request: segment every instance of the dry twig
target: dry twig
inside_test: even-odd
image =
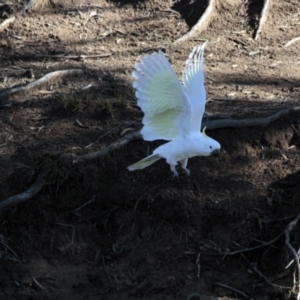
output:
[[[64,77],[76,75],[82,75],[83,71],[80,69],[72,69],[68,70],[65,70],[55,71],[47,74],[41,78],[24,86],[10,88],[0,93],[0,100],[5,99],[17,93],[24,92],[29,92],[34,89],[38,88],[55,80],[57,80]]]
[[[265,247],[271,245],[281,237],[284,233],[285,232],[282,232],[276,237],[270,241],[269,242],[265,242],[259,245],[253,247],[247,248],[242,249],[230,252],[224,252],[221,254],[226,255],[235,255],[241,253],[247,252],[259,249],[263,247]]]
[[[74,244],[75,229],[73,225],[60,223],[55,223],[55,225],[70,227],[72,228],[72,234],[71,241],[65,246],[64,246],[57,248],[61,251],[63,251],[74,245],[75,243]]]
[[[270,278],[268,278],[261,272],[251,263],[250,262],[243,254],[241,254],[242,256],[247,262],[254,271],[260,276],[270,285],[276,288],[283,289],[289,289],[290,291],[291,287],[282,286],[275,284],[268,279]]]
[[[259,23],[259,25],[255,35],[255,38],[253,39],[257,40],[259,37],[263,26],[266,20],[267,12],[270,4],[270,0],[265,0],[264,3],[264,5],[261,16]]]
[[[142,198],[151,191],[162,186],[169,181],[171,180],[169,179],[168,179],[164,181],[160,184],[151,188],[145,192],[145,193],[140,196],[136,203],[134,207],[134,212],[136,212],[137,208],[138,205]]]
[[[222,287],[230,290],[238,294],[243,296],[245,298],[249,298],[249,296],[245,293],[237,289],[225,284],[217,282],[209,282],[210,284]]]
[[[298,222],[300,218],[300,213],[299,213],[296,218],[289,223],[285,231],[285,236],[286,240],[285,242],[287,246],[291,252],[294,258],[294,260],[296,264],[298,275],[298,284],[297,289],[296,289],[298,293],[297,296],[297,300],[299,300],[300,298],[300,266],[299,257],[296,251],[293,247],[290,242],[290,233]]]
[[[0,32],[6,29],[9,25],[15,21],[15,16],[14,16],[12,17],[11,17],[7,19],[0,24]]]
[[[295,38],[294,38],[288,42],[284,45],[285,48],[290,46],[295,43],[300,41],[300,36]]]
[[[95,202],[96,196],[95,194],[90,200],[84,203],[84,204],[77,208],[73,210],[73,212],[77,212],[86,206],[93,202]]]
[[[216,9],[216,6],[217,0],[209,0],[209,4],[204,13],[198,21],[191,29],[188,33],[185,34],[174,42],[176,44],[187,40],[194,36],[196,32],[202,31],[208,26],[212,19],[214,13]]]
[[[118,126],[112,128],[100,136],[99,136],[95,142],[91,143],[84,148],[88,148],[90,147],[106,136],[116,130],[122,126],[124,125],[122,124],[121,124],[117,125]]]
[[[2,244],[2,245],[6,250],[8,252],[10,257],[8,258],[14,261],[19,261],[17,262],[23,263],[23,261],[21,259],[11,247],[10,248],[6,242],[5,244],[4,238],[1,234],[0,237],[0,244]]]
[[[36,285],[43,290],[47,291],[45,290],[48,290],[42,286],[37,280],[35,277],[32,277],[33,280]]]

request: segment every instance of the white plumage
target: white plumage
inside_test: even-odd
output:
[[[205,133],[200,131],[202,119],[205,110],[206,94],[204,83],[203,60],[203,53],[207,42],[200,46],[195,47],[189,56],[186,62],[181,84],[164,53],[160,51],[145,55],[140,62],[135,64],[135,70],[131,73],[135,80],[133,86],[136,91],[137,104],[145,114],[142,121],[143,125],[141,132],[144,140],[151,141],[160,139],[170,141],[155,149],[153,154],[138,162],[128,167],[129,171],[145,168],[161,158],[165,158],[170,167],[175,177],[179,176],[175,168],[179,160],[187,175],[190,175],[190,171],[186,168],[188,159],[194,156],[201,156],[218,155],[220,148],[220,144],[216,141],[208,137]]]

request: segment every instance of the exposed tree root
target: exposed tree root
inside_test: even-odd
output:
[[[295,106],[297,107],[292,107],[281,110],[274,114],[264,118],[250,119],[226,119],[210,120],[204,121],[202,125],[203,127],[207,127],[208,130],[222,128],[230,127],[233,128],[254,127],[259,126],[266,126],[278,119],[293,112],[296,112],[300,111],[300,106]]]
[[[41,78],[24,86],[14,87],[6,90],[0,93],[0,100],[8,99],[11,96],[17,93],[28,92],[46,85],[54,81],[56,81],[64,77],[78,75],[82,75],[83,71],[80,69],[72,69],[68,70],[65,70],[55,71],[47,74]]]
[[[62,154],[58,157],[60,161],[65,161],[74,163],[79,162],[83,162],[89,160],[96,159],[100,157],[104,156],[113,151],[128,144],[130,141],[141,138],[141,137],[140,133],[136,131],[129,134],[128,134],[122,138],[106,147],[98,151],[86,154],[80,155],[79,155],[72,153],[68,153]]]
[[[263,243],[253,247],[247,248],[245,248],[238,250],[230,252],[225,252],[221,254],[225,255],[234,255],[243,253],[248,252],[249,252],[265,247],[271,245],[277,241],[284,233],[285,232],[281,232],[279,235],[270,241],[266,242],[263,242]]]
[[[0,212],[10,207],[26,201],[32,198],[39,193],[46,183],[45,176],[44,174],[41,174],[36,181],[30,188],[23,192],[13,196],[1,202],[0,203]]]
[[[259,126],[267,126],[272,122],[290,113],[300,111],[300,106],[297,107],[293,107],[282,110],[266,118],[252,119],[243,119],[239,120],[231,119],[207,120],[203,122],[203,128],[205,126],[209,129],[218,129],[227,127],[236,128]],[[142,138],[142,137],[139,131],[135,131],[130,133],[113,143],[101,149],[101,150],[82,155],[78,155],[74,153],[64,153],[59,156],[59,161],[67,163],[78,163],[99,158],[125,145],[134,140]],[[28,200],[33,197],[43,188],[46,183],[45,176],[41,175],[35,183],[26,191],[11,197],[1,202],[0,203],[0,211],[9,207]],[[236,251],[229,253],[223,253],[226,255],[232,255],[243,252],[254,250],[271,244],[278,239],[281,235],[271,241],[255,247]]]
[[[249,248],[244,248],[236,251],[225,253],[227,252],[221,254],[228,255],[232,255],[241,254],[241,255],[250,265],[255,272],[263,278],[266,282],[274,287],[281,289],[290,289],[290,287],[280,286],[271,282],[266,276],[259,271],[256,267],[251,264],[243,253],[253,251],[263,247],[270,246],[282,236],[285,235],[285,244],[292,254],[293,258],[294,263],[295,262],[298,275],[298,280],[295,279],[294,284],[293,290],[297,295],[296,300],[300,300],[300,261],[299,256],[297,252],[293,247],[290,242],[290,233],[294,228],[296,226],[300,219],[300,213],[298,213],[298,215],[286,226],[285,230],[280,233],[277,237],[268,242],[265,242],[257,246],[256,246]]]
[[[260,271],[259,271],[255,265],[256,264],[251,263],[242,252],[241,255],[247,262],[250,266],[258,275],[264,279],[266,283],[267,283],[275,288],[280,289],[286,289],[291,290],[291,287],[278,285],[273,283],[273,282]]]
[[[209,0],[209,4],[204,13],[198,21],[191,29],[188,33],[185,34],[174,42],[174,44],[176,44],[185,41],[189,39],[197,33],[201,31],[205,30],[210,23],[213,17],[215,10],[216,10],[217,0]]]
[[[256,41],[259,38],[262,28],[266,20],[268,9],[270,5],[270,0],[265,0],[264,3],[264,5],[261,16],[259,23],[259,25],[254,38]]]

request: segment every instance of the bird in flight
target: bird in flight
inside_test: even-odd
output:
[[[189,177],[191,172],[187,168],[188,159],[195,156],[218,156],[221,146],[217,141],[207,136],[205,132],[205,127],[201,133],[202,118],[205,110],[206,98],[206,93],[204,83],[203,56],[207,41],[201,46],[196,46],[192,51],[186,61],[181,84],[174,70],[163,52],[160,50],[151,54],[147,54],[136,64],[132,75],[134,79],[133,86],[137,100],[138,105],[144,113],[141,135],[145,141],[164,140],[169,141],[154,150],[153,154],[127,167],[131,171],[146,168],[162,158],[169,164],[174,177],[178,177],[178,173],[176,170],[177,163],[180,162],[182,168]]]

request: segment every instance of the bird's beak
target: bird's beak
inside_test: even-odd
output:
[[[216,149],[211,152],[211,156],[213,156],[217,157],[219,155],[220,151],[219,149]]]

